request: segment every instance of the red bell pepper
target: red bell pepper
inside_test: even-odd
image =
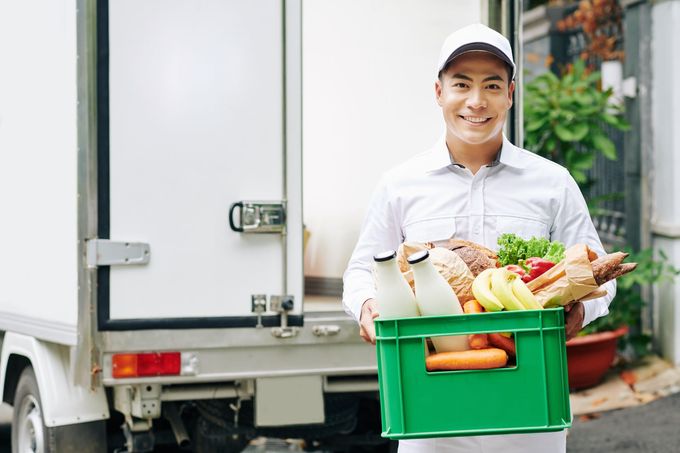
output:
[[[519,275],[520,275],[523,279],[526,274],[526,270],[519,265],[511,264],[505,266],[506,269]]]
[[[536,278],[544,273],[555,265],[555,263],[538,257],[532,257],[527,259],[522,263],[524,266],[529,268],[529,272],[524,274],[522,280],[526,283]]]

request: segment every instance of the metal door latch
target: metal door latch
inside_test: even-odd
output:
[[[232,230],[236,232],[245,233],[281,233],[285,231],[285,224],[286,220],[285,209],[285,202],[277,201],[240,201],[232,204],[229,210],[229,223]],[[239,213],[239,223],[237,224],[234,215],[237,210]]]
[[[86,244],[87,264],[89,268],[95,268],[99,266],[124,265],[132,265],[147,264],[150,259],[150,247],[148,243],[114,241],[106,239],[90,239]]]
[[[294,306],[294,297],[289,295],[285,296],[270,296],[270,309],[281,314],[281,325],[278,327],[271,328],[271,334],[277,338],[290,338],[296,336],[299,332],[299,328],[288,326],[288,312],[292,310]]]

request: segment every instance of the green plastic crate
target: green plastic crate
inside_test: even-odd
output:
[[[377,355],[383,437],[400,439],[558,431],[571,427],[571,415],[568,386],[563,308],[552,309],[394,319],[376,319]],[[517,356],[516,366],[486,370],[466,370],[428,372],[425,367],[425,343],[427,337],[456,334],[487,333],[492,332],[514,332]]]

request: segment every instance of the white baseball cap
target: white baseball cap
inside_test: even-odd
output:
[[[507,64],[512,68],[512,80],[515,77],[516,69],[510,44],[508,40],[502,35],[496,31],[482,24],[472,24],[462,28],[451,34],[447,37],[443,45],[439,56],[437,74],[439,74],[449,63],[459,56],[466,53],[476,51],[482,51],[491,53]]]

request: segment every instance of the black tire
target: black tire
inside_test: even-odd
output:
[[[13,403],[14,407],[11,436],[12,444],[12,453],[31,451],[41,451],[45,453],[77,452],[81,453],[101,453],[106,452],[106,442],[105,421],[99,421],[56,427],[47,427],[44,422],[41,398],[34,370],[31,366],[27,366],[22,372],[18,382]]]

